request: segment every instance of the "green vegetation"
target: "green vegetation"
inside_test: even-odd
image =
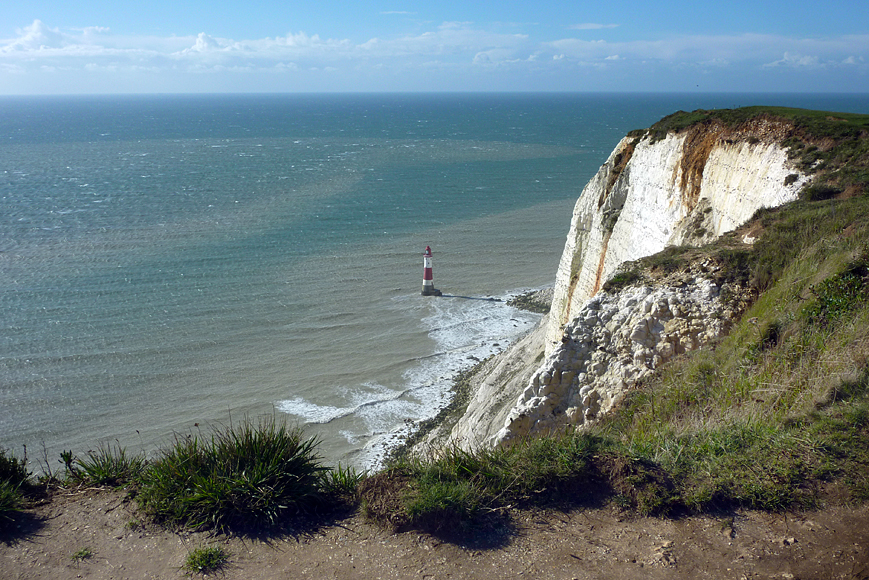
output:
[[[5,529],[10,523],[14,521],[14,516],[18,511],[21,506],[22,498],[19,488],[5,481],[0,481],[0,530]]]
[[[175,437],[174,443],[153,460],[146,460],[144,455],[129,455],[121,445],[102,445],[79,460],[70,450],[60,454],[66,468],[65,478],[49,477],[44,480],[47,486],[99,486],[124,487],[130,496],[136,499],[143,514],[167,525],[224,530],[261,530],[280,526],[290,517],[333,513],[341,507],[351,507],[357,504],[356,488],[366,475],[348,467],[326,468],[316,452],[317,439],[304,439],[302,432],[270,417],[256,423],[246,420],[233,427],[214,430],[209,437],[192,435]],[[0,528],[12,521],[23,503],[22,489],[31,485],[25,463],[0,448]],[[126,525],[133,530],[142,523],[136,519]]]
[[[67,476],[71,482],[92,485],[120,486],[136,481],[143,471],[145,464],[145,455],[128,456],[126,449],[117,444],[113,450],[111,446],[101,444],[96,451],[88,451],[85,459],[72,458],[71,452],[64,452],[65,461],[67,465]]]
[[[783,107],[765,106],[753,106],[734,109],[695,110],[691,112],[679,111],[665,117],[656,123],[647,131],[640,130],[631,132],[634,137],[649,133],[656,134],[681,131],[694,125],[709,121],[718,121],[728,126],[734,127],[763,115],[774,117],[790,121],[799,129],[814,137],[847,138],[860,138],[861,132],[869,130],[869,115],[821,111]]]
[[[603,290],[607,292],[616,292],[622,289],[639,283],[645,281],[640,269],[636,264],[629,264],[603,284]]]
[[[403,455],[388,469],[366,480],[360,487],[365,512],[373,519],[395,527],[420,526],[435,530],[452,531],[471,525],[478,516],[495,513],[510,506],[523,504],[542,496],[552,499],[567,491],[575,490],[588,479],[588,467],[591,457],[598,447],[598,441],[590,437],[565,436],[561,437],[528,439],[508,448],[491,449],[470,453],[455,446],[447,447],[434,461]]]
[[[197,573],[205,575],[222,570],[227,564],[229,560],[229,556],[221,546],[212,546],[210,547],[198,547],[189,553],[182,568],[186,572],[191,575]]]
[[[85,547],[80,549],[73,554],[70,557],[74,562],[79,563],[85,560],[92,558],[94,554],[93,550],[89,547]]]
[[[291,429],[269,417],[256,424],[246,420],[233,428],[217,430],[207,439],[196,436],[176,437],[174,444],[148,465],[141,478],[138,503],[150,514],[160,521],[196,528],[265,528],[278,525],[284,516],[312,510],[322,498],[321,481],[326,469],[315,452],[317,440],[303,438],[300,429]]]
[[[2,530],[13,521],[14,516],[21,506],[22,502],[22,488],[27,484],[30,474],[26,468],[26,458],[18,458],[4,448],[0,447],[0,530]]]

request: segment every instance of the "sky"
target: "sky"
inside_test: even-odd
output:
[[[44,0],[8,1],[0,12],[0,95],[151,93],[419,92],[548,92],[869,92],[869,11],[864,0],[847,1],[767,0],[732,0],[728,2],[603,0],[593,2],[557,0],[356,0],[261,0],[242,2],[151,0],[144,2]]]

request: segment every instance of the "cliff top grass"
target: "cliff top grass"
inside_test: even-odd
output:
[[[680,132],[692,126],[709,121],[717,120],[728,126],[734,127],[756,118],[763,116],[789,121],[798,129],[815,138],[839,138],[858,137],[869,128],[869,115],[863,114],[822,111],[794,108],[765,106],[752,106],[733,109],[719,109],[705,110],[699,109],[691,112],[679,111],[665,117],[650,127],[649,131],[660,132]]]

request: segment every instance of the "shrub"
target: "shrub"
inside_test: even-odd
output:
[[[837,275],[826,279],[810,289],[818,301],[804,308],[803,313],[809,321],[823,326],[832,323],[861,305],[869,301],[869,288],[866,283],[869,276],[869,260],[864,259],[861,263],[857,263],[845,271]]]
[[[320,486],[322,473],[326,470],[316,452],[317,439],[304,440],[300,429],[291,429],[271,418],[262,420],[256,425],[247,420],[237,426],[215,431],[208,440],[194,436],[176,437],[174,444],[144,470],[138,500],[143,508],[158,519],[195,528],[215,527],[219,529],[269,527],[277,525],[284,515],[310,511],[321,499]]]
[[[840,194],[841,190],[838,188],[827,185],[820,184],[803,187],[799,194],[800,199],[804,201],[821,201],[831,199]]]
[[[0,447],[0,482],[6,482],[17,488],[27,482],[31,474],[26,470],[26,458],[17,458],[12,452]]]

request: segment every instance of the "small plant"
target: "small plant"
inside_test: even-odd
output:
[[[26,468],[26,458],[18,458],[0,446],[0,530],[13,521],[13,516],[18,510],[22,504],[21,488],[28,483],[30,475]]]
[[[101,485],[118,486],[135,480],[139,477],[145,466],[145,459],[143,455],[128,456],[125,449],[118,444],[114,449],[110,446],[101,444],[96,451],[88,451],[85,459],[74,459],[74,470],[68,470],[69,477],[77,482],[93,485]]]
[[[320,488],[324,494],[338,496],[355,496],[359,483],[367,477],[367,472],[357,472],[353,467],[342,467],[340,464],[336,467],[323,472],[321,476]]]
[[[618,272],[603,285],[603,290],[607,292],[617,292],[629,286],[643,282],[644,278],[640,271],[636,269],[626,269],[626,270]]]
[[[71,558],[75,563],[79,563],[85,560],[89,559],[93,557],[94,553],[90,547],[84,547],[73,553]]]
[[[182,569],[191,575],[198,573],[203,575],[223,569],[228,562],[229,556],[223,548],[219,546],[212,546],[210,547],[198,547],[189,553],[183,566]]]
[[[12,453],[1,447],[0,448],[0,481],[7,482],[15,486],[21,486],[29,479],[30,475],[26,468],[27,461],[26,456],[23,458],[18,458]]]
[[[0,481],[0,531],[14,521],[14,514],[21,508],[22,498],[19,487],[5,481]]]
[[[75,477],[77,470],[75,464],[76,458],[72,450],[65,450],[60,453],[60,461],[64,464],[67,476],[68,477]]]

